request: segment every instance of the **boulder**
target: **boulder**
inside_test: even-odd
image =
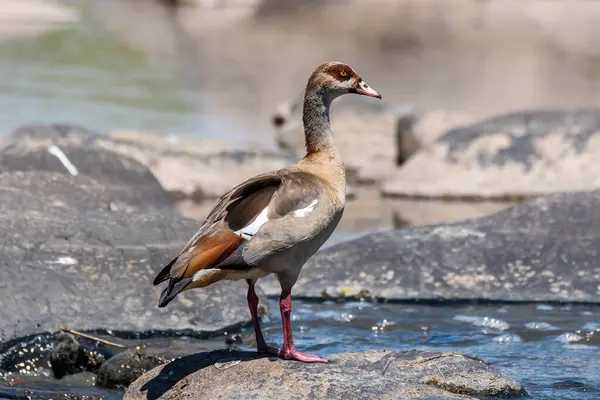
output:
[[[196,201],[206,199],[215,199],[244,180],[258,174],[284,167],[296,161],[296,157],[292,154],[271,150],[221,141],[172,139],[146,133],[124,132],[115,132],[101,143],[107,149],[135,159],[148,167],[161,183],[164,188],[180,199],[188,198]]]
[[[178,357],[182,357],[192,352],[196,352],[206,350],[206,347],[193,342],[187,342],[175,340],[167,346],[139,346],[125,350],[115,355],[102,364],[96,376],[96,385],[109,388],[125,388],[146,372],[162,364],[169,362]]]
[[[483,217],[502,210],[522,202],[522,200],[502,201],[485,200],[481,201],[457,200],[432,199],[410,198],[397,198],[383,197],[381,200],[382,205],[381,209],[386,211],[384,221],[392,221],[390,228],[399,228],[425,226],[435,224],[454,223],[458,221],[466,219]]]
[[[383,189],[384,196],[403,197],[457,199],[522,199],[556,192],[600,189],[600,177],[596,172],[595,166],[600,153],[600,109],[584,109],[572,111],[528,111],[512,113],[488,119],[475,124],[449,130],[440,136],[431,148],[416,155],[384,182]]]
[[[0,170],[32,170],[53,171],[70,174],[74,165],[76,174],[86,175],[121,190],[123,195],[131,196],[131,202],[158,205],[173,204],[173,197],[197,200],[217,198],[243,180],[263,172],[281,168],[297,160],[292,154],[269,150],[259,147],[214,140],[188,140],[164,137],[148,133],[126,132],[114,132],[109,135],[104,135],[77,125],[56,124],[52,125],[28,125],[17,130],[0,142]]]
[[[184,331],[198,335],[204,332],[214,332],[251,321],[246,302],[246,282],[229,282],[185,293],[166,308],[158,309],[157,302],[161,288],[150,285],[154,276],[181,248],[198,227],[198,222],[184,218],[174,209],[169,208],[141,211],[110,207],[114,198],[110,187],[82,175],[74,176],[50,172],[0,172],[0,222],[3,232],[0,248],[0,291],[3,301],[0,310],[0,341],[57,329],[62,326],[83,331],[101,329],[115,332]]]
[[[403,164],[421,150],[429,146],[440,133],[453,126],[472,120],[465,115],[438,111],[418,111],[410,107],[393,108],[361,98],[348,96],[338,100],[339,104],[335,103],[331,113],[332,130],[346,166],[350,183],[371,183],[378,182],[393,175],[395,168]],[[272,117],[277,142],[280,148],[302,154],[304,150],[304,138],[302,122],[302,97],[300,96],[292,101],[281,103]]]
[[[100,182],[113,193],[114,197],[131,206],[157,208],[174,206],[174,199],[165,191],[149,169],[139,162],[126,155],[122,155],[108,149],[103,143],[107,140],[106,136],[76,125],[53,124],[55,125],[30,125],[19,128],[0,142],[0,171],[45,171],[77,176],[86,176]]]
[[[453,224],[393,230],[365,235],[357,239],[329,247],[313,256],[304,267],[292,293],[297,296],[313,298],[347,296],[373,297],[390,300],[466,300],[587,302],[600,303],[600,191],[556,194],[517,205],[487,217],[467,220]],[[271,279],[266,278],[259,282],[269,295],[279,295],[279,285]]]
[[[196,398],[200,392],[203,398],[218,399],[295,399],[299,398],[356,399],[376,399],[383,398],[406,399],[473,399],[477,397],[523,396],[527,393],[520,384],[499,374],[482,361],[476,358],[453,353],[448,354],[414,351],[374,351],[362,353],[346,353],[334,356],[329,364],[307,364],[291,361],[274,360],[251,352],[227,351],[221,350],[190,355],[156,368],[142,376],[127,389],[123,400],[169,399]]]
[[[61,379],[68,375],[73,375],[85,371],[96,373],[108,357],[112,356],[112,351],[103,346],[98,346],[97,342],[92,348],[82,345],[73,335],[66,333],[60,332],[47,343],[46,349],[50,349],[50,359],[49,363],[51,368],[53,377],[57,379]],[[18,354],[25,358],[18,364],[14,363],[19,359],[13,359],[10,364],[15,365],[21,365],[25,362],[27,357],[25,352],[21,351]]]
[[[334,104],[331,114],[331,123],[336,143],[344,160],[350,184],[362,180],[361,175],[362,169],[378,170],[382,173],[386,170],[393,169],[396,152],[394,147],[395,137],[403,119],[410,120],[413,115],[409,112],[398,116],[375,104],[369,109],[369,101],[361,107],[353,99],[343,98],[338,101],[345,104]],[[304,154],[304,132],[302,122],[302,96],[293,101],[280,104],[277,109],[272,119],[275,130],[276,141],[281,149],[295,152],[299,154]]]

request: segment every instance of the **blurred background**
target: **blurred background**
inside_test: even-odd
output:
[[[600,105],[599,3],[585,0],[310,0],[2,0],[0,10],[0,138],[32,122],[74,124],[109,135],[124,135],[148,143],[152,137],[156,152],[169,146],[188,152],[190,157],[150,162],[146,156],[136,157],[150,166],[162,185],[180,198],[184,214],[201,219],[219,192],[258,172],[283,166],[303,155],[299,100],[310,72],[320,63],[330,60],[346,61],[372,86],[383,94],[383,100],[342,97],[333,107],[334,132],[348,167],[351,198],[340,229],[348,231],[428,224],[488,214],[523,199],[553,191],[590,189],[600,185],[587,162],[594,159],[596,119],[593,109],[576,116],[572,111]],[[565,143],[565,137],[580,137],[584,129],[584,141]],[[467,127],[484,121],[475,131]]]
[[[227,346],[254,345],[243,281],[186,293],[166,309],[156,308],[159,288],[150,287],[150,278],[177,252],[200,223],[180,216],[202,220],[221,194],[250,176],[291,164],[303,156],[302,96],[309,74],[324,61],[348,62],[384,99],[344,96],[332,105],[333,132],[347,168],[348,200],[342,221],[327,245],[370,231],[445,223],[488,215],[522,201],[554,192],[600,190],[600,1],[584,0],[0,0],[0,199],[0,224],[3,228],[0,273],[0,398],[31,399],[21,386],[66,384],[55,393],[90,393],[94,384],[117,389],[92,398],[121,399],[123,388],[148,369],[178,355]],[[520,301],[598,301],[597,193],[559,207],[543,203],[508,214],[509,224],[492,218],[492,235],[444,226],[432,228],[459,257],[445,265],[448,254],[425,230],[401,230],[388,248],[368,236],[354,244],[382,253],[370,261],[371,251],[359,257],[342,244],[340,258],[331,257],[332,276],[354,276],[320,292],[320,272],[307,284],[323,297],[336,292],[357,301],[344,303],[295,300],[295,334],[301,349],[323,355],[367,349],[409,349],[458,350],[481,356],[520,380],[535,399],[568,399],[597,398],[600,391],[598,355],[600,308],[589,304],[509,304]],[[114,349],[103,354],[97,342],[52,336],[59,326],[98,333],[135,348],[131,374],[125,374]],[[272,316],[263,323],[268,341],[282,342],[277,302],[280,287],[266,283],[259,294]],[[137,344],[149,338],[162,357],[137,365]],[[361,288],[374,284],[379,299],[414,300],[415,304],[370,304]],[[208,342],[160,336],[160,332],[214,333]],[[477,249],[492,255],[490,265],[469,265]],[[469,236],[483,239],[463,254],[453,243],[471,244]],[[101,364],[117,381],[102,381]],[[88,362],[77,355],[92,347]],[[77,365],[62,365],[63,353]],[[392,269],[378,277],[379,264]],[[470,303],[481,292],[484,304]],[[486,304],[490,297],[508,304]]]

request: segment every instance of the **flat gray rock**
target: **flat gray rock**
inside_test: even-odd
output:
[[[110,140],[105,136],[77,125],[54,124],[52,125],[27,125],[16,130],[0,142],[0,171],[40,171],[53,172],[69,175],[86,176],[102,183],[113,192],[113,196],[123,202],[138,208],[175,207],[174,198],[164,189],[153,174],[146,166],[130,157],[111,150],[104,143]]]
[[[0,244],[0,292],[2,296],[0,311],[0,341],[56,329],[61,326],[82,330],[100,329],[139,332],[173,330],[214,331],[250,321],[250,316],[246,305],[246,282],[229,282],[185,293],[163,310],[156,307],[161,288],[150,285],[154,276],[181,248],[198,227],[198,222],[181,217],[176,210],[168,208],[143,211],[128,211],[117,205],[111,188],[84,176],[73,176],[48,172],[13,172],[0,174],[0,225],[3,229]]]
[[[405,229],[369,234],[354,240],[335,245],[317,253],[305,264],[292,295],[316,298],[324,296],[370,296],[392,300],[464,300],[600,302],[600,191],[545,196],[510,208],[487,217],[469,220],[454,224]],[[277,282],[268,278],[258,282],[269,295],[279,295],[280,289]]]
[[[571,111],[538,110],[512,113],[488,119],[478,123],[449,130],[440,136],[434,144],[425,151],[419,152],[384,182],[383,191],[384,195],[405,197],[481,199],[500,199],[525,198],[558,192],[592,190],[600,189],[600,175],[596,173],[596,166],[600,153],[600,109],[582,109]]]
[[[99,144],[110,150],[136,160],[147,166],[157,178],[163,187],[178,198],[189,198],[193,200],[215,199],[241,182],[258,174],[284,167],[296,161],[292,154],[266,149],[262,147],[223,141],[178,139],[172,140],[159,136],[146,133],[141,134],[116,132],[103,139]]]
[[[206,399],[320,399],[435,399],[444,400],[504,396],[522,396],[527,394],[521,385],[493,370],[481,360],[453,353],[446,354],[416,351],[348,353],[334,356],[329,364],[307,364],[264,357],[252,352],[226,351],[222,350],[194,354],[180,358],[150,371],[138,379],[127,390],[123,400],[172,399],[197,398],[199,393]]]

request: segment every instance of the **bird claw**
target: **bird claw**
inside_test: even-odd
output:
[[[328,360],[322,358],[318,356],[299,352],[294,349],[289,349],[285,350],[282,348],[279,353],[280,357],[286,360],[294,360],[306,363],[328,363]]]
[[[322,358],[315,355],[308,354],[299,352],[294,349],[286,349],[283,347],[279,349],[269,346],[265,343],[257,346],[257,351],[261,353],[274,355],[286,360],[294,360],[307,363],[328,363],[328,360]]]

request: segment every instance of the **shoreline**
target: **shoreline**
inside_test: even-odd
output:
[[[0,4],[0,42],[21,37],[28,37],[38,35],[50,30],[72,23],[78,22],[79,18],[78,12],[71,8],[52,1],[42,0],[3,0]]]

